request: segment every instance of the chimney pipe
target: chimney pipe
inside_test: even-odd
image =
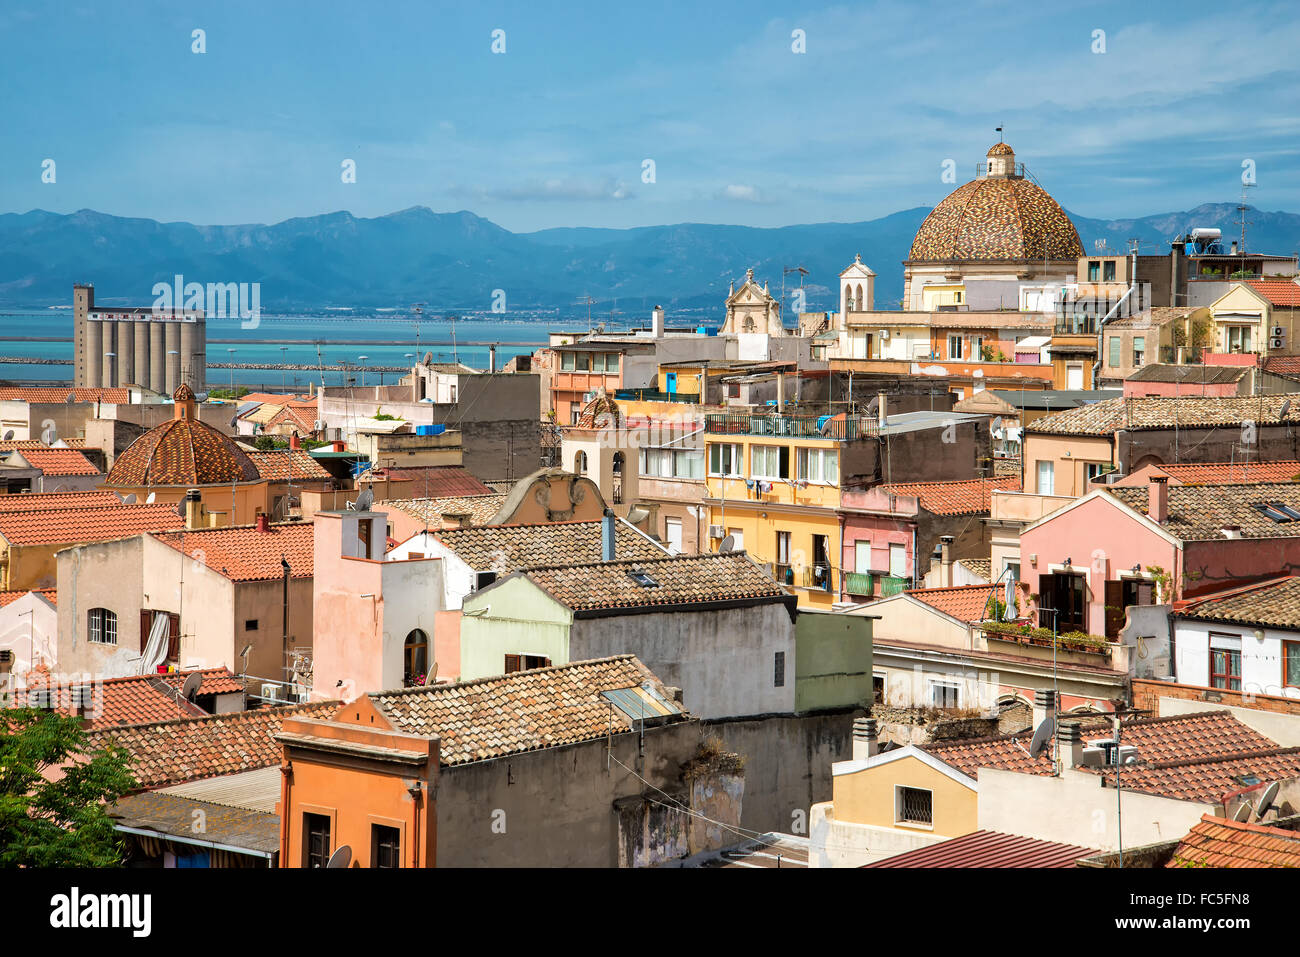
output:
[[[269,516],[265,513],[258,513],[255,518],[255,530],[260,533],[266,533],[270,531],[269,526]]]
[[[1165,524],[1168,518],[1168,476],[1162,475],[1152,475],[1149,480],[1149,490],[1148,515],[1151,520],[1159,524]]]
[[[1082,762],[1083,743],[1081,733],[1077,723],[1058,725],[1057,736],[1060,759],[1063,768],[1072,768],[1080,766]]]
[[[776,374],[777,380],[777,413],[783,412],[784,407],[785,383],[785,372],[779,369]]]
[[[888,423],[887,394],[884,392],[879,392],[877,396],[877,405],[878,427],[882,430],[886,428]]]
[[[301,449],[301,442],[297,432],[291,432],[289,438],[289,450],[297,450]]]
[[[494,343],[489,346],[489,372],[494,374],[497,370],[496,361],[496,351],[497,345]]]
[[[1242,538],[1241,529],[1240,525],[1226,525],[1221,528],[1221,533],[1225,539],[1232,540],[1237,540]]]
[[[852,760],[865,760],[875,756],[879,753],[878,737],[878,724],[876,718],[866,717],[859,717],[853,721]]]
[[[188,489],[185,498],[185,521],[186,529],[191,530],[202,527],[202,502],[200,489]]]
[[[950,535],[945,535],[940,537],[941,564],[940,587],[953,587],[952,562],[951,547],[955,539]]]
[[[657,339],[664,337],[664,311],[660,305],[656,305],[652,310],[651,323],[652,336]]]
[[[1035,729],[1051,715],[1056,713],[1058,704],[1057,693],[1051,689],[1041,689],[1035,692],[1034,704],[1032,710],[1032,724]]]
[[[609,562],[615,560],[615,514],[613,510],[606,508],[602,520],[602,561]]]

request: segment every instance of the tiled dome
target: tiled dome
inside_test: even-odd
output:
[[[260,475],[256,465],[230,438],[198,420],[194,393],[183,383],[174,394],[175,411],[173,419],[146,432],[117,457],[105,483],[109,487],[196,486],[257,481]]]
[[[1004,142],[999,142],[991,147],[986,154],[987,156],[1008,155],[1014,155],[1014,151],[1009,145]]]
[[[972,181],[956,189],[933,210],[917,231],[908,260],[942,262],[977,261],[1075,260],[1084,254],[1076,229],[1060,205],[1040,187],[1025,179],[989,177]]]

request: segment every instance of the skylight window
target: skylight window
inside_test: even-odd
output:
[[[1273,521],[1280,524],[1292,522],[1300,517],[1296,512],[1288,507],[1275,503],[1256,503],[1253,507],[1263,515]]]
[[[1300,520],[1300,511],[1284,503],[1276,502],[1272,502],[1269,507],[1288,516],[1293,520]]]
[[[627,574],[640,586],[646,588],[658,587],[659,583],[649,575],[642,569],[632,568]]]

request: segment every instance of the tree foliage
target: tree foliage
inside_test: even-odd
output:
[[[105,809],[136,785],[125,750],[112,745],[90,754],[80,720],[49,711],[23,708],[0,710],[0,867],[113,867],[121,864],[122,841]],[[48,780],[43,772],[62,767],[65,773],[57,780]]]

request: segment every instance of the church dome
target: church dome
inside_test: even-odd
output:
[[[953,191],[928,215],[915,236],[908,261],[923,262],[1075,260],[1084,255],[1078,233],[1065,211],[1047,192],[1017,172],[1012,147],[1000,142],[988,150],[987,172]]]
[[[144,433],[116,458],[105,483],[108,487],[195,486],[257,481],[261,475],[248,455],[227,436],[198,419],[195,395],[187,385],[183,384],[173,393],[174,411],[172,419]]]

